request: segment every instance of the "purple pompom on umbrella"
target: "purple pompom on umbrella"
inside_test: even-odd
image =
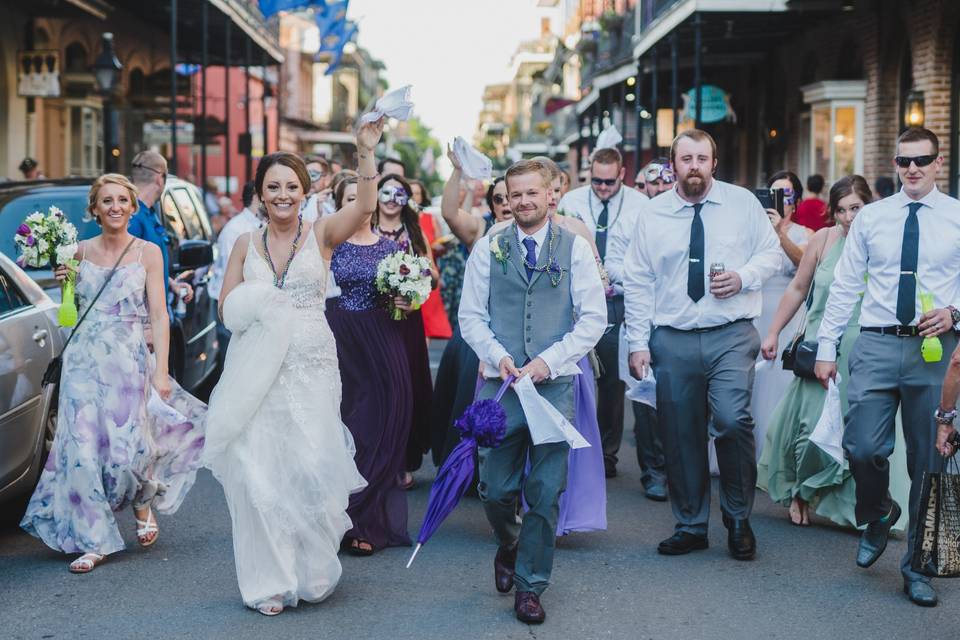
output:
[[[432,486],[426,513],[417,540],[417,545],[406,567],[409,568],[423,544],[433,535],[447,516],[451,513],[470,485],[474,472],[477,447],[497,447],[506,435],[506,415],[499,401],[516,377],[510,375],[502,385],[494,399],[479,400],[469,405],[462,415],[454,424],[461,434],[461,442],[455,447],[439,470]]]
[[[24,223],[21,223],[17,229],[16,234],[22,236],[30,236],[32,233],[30,227]]]

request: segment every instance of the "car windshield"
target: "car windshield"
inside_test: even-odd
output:
[[[47,213],[50,206],[56,206],[64,212],[71,223],[76,226],[81,240],[91,238],[99,233],[100,229],[93,219],[85,221],[87,201],[87,188],[53,188],[14,193],[0,193],[0,252],[14,260],[19,256],[14,241],[16,230],[26,217],[34,212]]]

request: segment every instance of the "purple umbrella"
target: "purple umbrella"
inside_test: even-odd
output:
[[[409,568],[423,544],[433,535],[447,516],[451,513],[468,488],[473,477],[475,465],[474,458],[478,446],[495,447],[499,445],[506,433],[506,415],[499,403],[509,386],[516,379],[512,375],[504,381],[495,398],[476,401],[467,407],[463,414],[454,424],[461,433],[461,439],[439,470],[432,486],[427,509],[417,540],[417,544],[411,557],[406,566]]]

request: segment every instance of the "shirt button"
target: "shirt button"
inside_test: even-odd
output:
[[[533,293],[533,289],[531,288],[527,290],[528,295]]]
[[[527,343],[529,343],[533,340],[529,337],[527,337],[526,340]]]
[[[529,319],[531,318],[531,314],[529,312],[527,315],[526,313],[526,318]]]
[[[527,304],[528,307],[531,307],[532,305],[532,301],[528,301]]]

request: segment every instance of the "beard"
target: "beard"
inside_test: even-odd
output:
[[[698,172],[692,171],[681,179],[680,184],[685,194],[692,197],[698,197],[704,194],[707,183],[705,178]],[[692,179],[700,179],[696,181]]]

